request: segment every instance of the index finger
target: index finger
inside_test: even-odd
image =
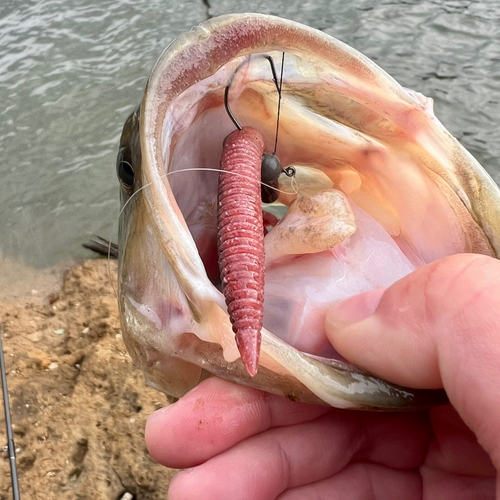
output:
[[[154,413],[148,418],[145,434],[148,451],[155,460],[164,465],[175,468],[191,467],[202,463],[213,456],[232,447],[236,443],[272,427],[288,426],[312,420],[328,412],[330,407],[291,402],[284,398],[215,378],[209,378],[195,388],[177,402]]]

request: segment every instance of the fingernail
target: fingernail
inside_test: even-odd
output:
[[[198,467],[194,466],[196,467],[187,468],[182,470],[178,473],[175,475],[177,476],[182,474],[183,476],[191,474],[195,472],[197,472],[196,471]]]
[[[338,329],[346,327],[365,319],[375,312],[386,289],[381,287],[380,289],[372,290],[349,298],[341,302],[327,312],[326,322],[330,327]]]
[[[182,470],[173,476],[170,481],[169,488],[167,494],[167,500],[169,500],[175,496],[176,499],[179,496],[171,491],[175,489],[177,494],[179,490],[184,493],[183,498],[185,498],[185,493],[192,489],[193,479],[196,483],[196,475],[192,480],[189,476],[197,470],[197,467],[193,467]]]
[[[147,424],[150,424],[158,419],[162,419],[165,414],[165,413],[169,412],[173,405],[171,404],[168,405],[157,410],[152,413],[147,419]]]

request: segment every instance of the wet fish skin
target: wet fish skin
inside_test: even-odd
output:
[[[374,64],[347,46],[307,27],[271,16],[250,14],[225,16],[211,20],[174,41],[160,59],[152,73],[140,108],[133,113],[125,125],[120,144],[121,151],[126,151],[134,172],[133,190],[121,190],[123,208],[120,223],[119,287],[121,319],[125,342],[136,364],[143,368],[151,384],[173,396],[179,397],[206,377],[215,375],[301,401],[360,409],[409,410],[447,402],[443,391],[428,391],[402,388],[380,380],[346,363],[326,360],[303,353],[263,330],[261,366],[252,380],[238,358],[230,325],[221,295],[209,280],[206,268],[180,206],[184,202],[180,197],[183,179],[165,176],[165,167],[175,170],[175,150],[171,144],[182,142],[182,126],[169,136],[172,142],[165,146],[161,143],[189,110],[179,99],[206,79],[212,78],[211,88],[224,88],[224,65],[251,52],[260,53],[282,48],[292,55],[310,51],[317,59],[316,66],[331,64],[336,70],[333,83],[315,80],[308,86],[285,76],[284,95],[299,96],[313,110],[349,129],[350,133],[339,138],[337,151],[349,150],[353,161],[362,160],[376,169],[395,154],[400,159],[417,157],[430,180],[426,182],[443,193],[465,234],[464,245],[474,251],[497,256],[500,248],[499,190],[477,163],[444,129],[431,112],[429,101],[415,93],[407,92]],[[290,123],[300,116],[304,142],[324,132],[308,121],[311,116],[302,113],[300,105],[289,102],[284,114],[280,145],[285,159],[302,162],[311,161],[311,154],[293,138]],[[239,108],[238,114],[271,137],[273,118],[268,119],[255,107],[245,115]],[[316,145],[314,160],[328,165],[327,145]],[[235,105],[240,107],[253,102],[254,94],[243,92]],[[333,85],[349,89],[326,100],[326,89]],[[268,97],[263,90],[260,105],[265,110]],[[213,90],[213,101],[207,102],[207,107],[217,102],[217,93]],[[387,224],[392,228],[395,222],[389,216]],[[220,135],[228,135],[222,123]],[[372,171],[364,170],[363,175],[369,177]],[[338,175],[332,165],[332,177]]]

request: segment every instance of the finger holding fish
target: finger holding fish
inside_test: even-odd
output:
[[[156,460],[169,467],[190,467],[189,471],[179,474],[171,483],[169,498],[180,498],[202,496],[206,498],[238,498],[273,499],[308,484],[310,496],[322,481],[336,477],[352,461],[369,462],[371,466],[398,467],[400,476],[405,477],[406,468],[409,474],[423,459],[429,434],[428,422],[418,414],[375,415],[362,412],[345,412],[315,405],[306,405],[290,402],[278,397],[216,379],[210,379],[201,384],[178,403],[152,415],[147,423],[146,440],[149,451]],[[392,488],[399,481],[395,476]],[[223,476],[225,481],[214,480]],[[255,484],[256,475],[260,480]],[[383,439],[384,445],[378,446]]]
[[[498,428],[500,406],[496,388],[499,346],[498,337],[498,294],[494,293],[500,272],[500,262],[488,257],[471,254],[451,256],[419,269],[385,290],[378,290],[349,299],[331,311],[329,333],[334,343],[351,350],[350,356],[391,380],[419,387],[444,385],[453,404],[431,409],[425,412],[386,414],[367,412],[347,412],[334,409],[315,414],[319,407],[288,403],[283,399],[213,379],[204,382],[175,405],[152,416],[148,424],[146,440],[156,459],[168,466],[176,466],[180,461],[192,469],[179,475],[172,483],[170,493],[173,500],[203,495],[207,498],[296,499],[313,497],[344,498],[347,493],[354,497],[393,498],[494,498],[500,444]],[[191,441],[197,446],[184,446]]]
[[[312,420],[328,412],[328,407],[324,406],[295,403],[280,397],[213,377],[203,382],[182,399],[182,405],[173,404],[157,411],[149,417],[146,429],[146,441],[150,454],[161,464],[176,468],[183,468],[195,466],[222,452],[226,451],[242,440],[270,429],[294,425]],[[213,436],[219,436],[214,441]]]

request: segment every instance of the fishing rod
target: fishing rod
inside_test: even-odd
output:
[[[0,366],[2,385],[5,419],[7,435],[7,450],[9,455],[9,459],[11,475],[11,481],[13,497],[14,500],[20,500],[20,495],[16,462],[15,448],[13,434],[7,386],[7,381],[5,363],[2,339],[2,328],[0,323]]]

